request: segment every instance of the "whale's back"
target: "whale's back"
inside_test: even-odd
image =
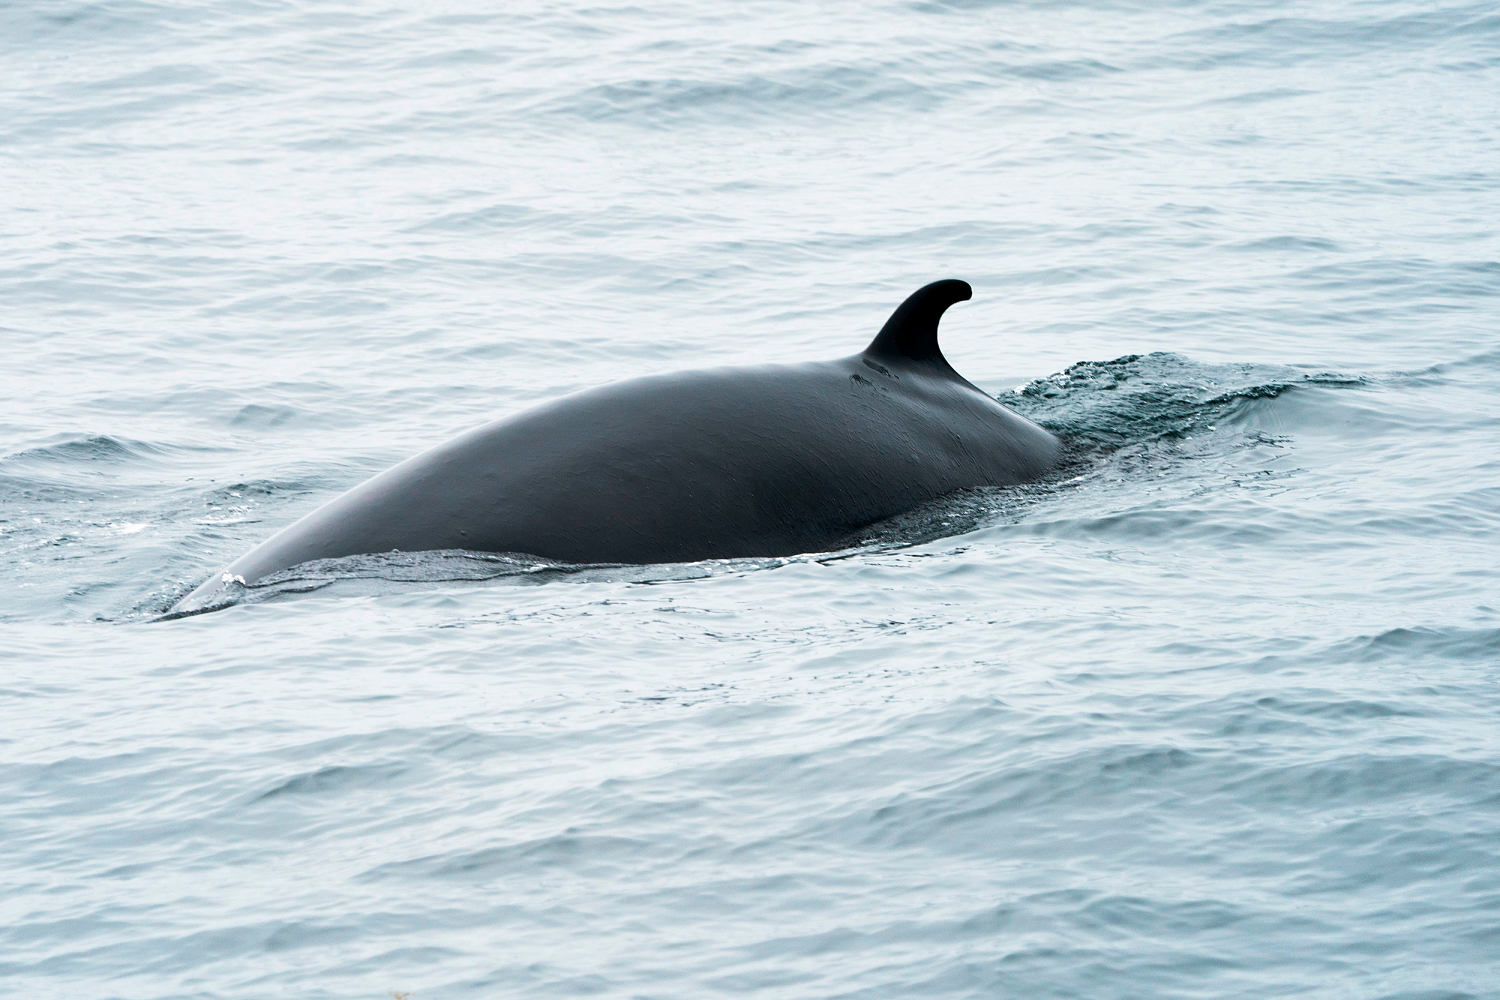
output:
[[[632,380],[576,394],[470,432],[392,468],[309,515],[236,562],[230,571],[250,581],[299,562],[372,552],[453,549],[523,553],[569,562],[647,563],[795,553],[829,548],[862,527],[959,488],[1020,482],[1040,475],[1056,456],[1052,436],[966,385],[868,364],[858,357],[822,364],[700,371]]]
[[[702,370],[641,378],[584,391],[475,429],[389,469],[287,527],[231,565],[228,572],[250,583],[307,561],[383,552],[458,549],[524,554],[573,563],[645,563],[778,555],[831,549],[870,524],[963,488],[1010,485],[1039,477],[1055,462],[1061,445],[1050,433],[1004,407],[955,373],[937,346],[937,325],[945,308],[971,294],[966,283],[950,280],[926,285],[903,302],[863,353],[831,362]],[[188,597],[189,602],[209,596],[213,580]]]

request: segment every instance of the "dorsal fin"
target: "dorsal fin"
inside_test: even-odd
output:
[[[947,279],[928,284],[910,295],[893,313],[864,353],[868,356],[893,361],[945,361],[938,345],[937,336],[938,323],[945,310],[954,303],[970,299],[973,291],[966,282],[955,279]]]

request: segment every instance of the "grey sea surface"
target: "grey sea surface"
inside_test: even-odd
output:
[[[1493,3],[1238,0],[667,4],[35,1],[0,6],[0,976],[6,996],[46,998],[719,997],[1458,998],[1500,997],[1500,14]],[[669,566],[588,569],[459,553],[392,556],[311,567],[215,613],[163,621],[177,599],[271,532],[387,466],[469,427],[584,387],[674,368],[838,357],[860,350],[906,293],[949,275],[976,288],[944,321],[943,346],[959,372],[1069,440],[1067,473],[1032,488],[952,497],[835,554]]]

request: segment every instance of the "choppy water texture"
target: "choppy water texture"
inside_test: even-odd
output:
[[[1500,989],[1500,21],[1493,3],[1277,2],[617,5],[36,2],[0,6],[0,562],[0,982],[13,997],[1270,997],[1496,997]],[[469,426],[580,387],[680,367],[852,354],[912,288],[946,275],[969,279],[977,297],[949,312],[943,342],[959,371],[1071,438],[1075,463],[1061,482],[957,498],[833,557],[616,570],[508,572],[460,556],[344,566],[213,614],[155,622],[181,594],[278,527],[385,466]]]

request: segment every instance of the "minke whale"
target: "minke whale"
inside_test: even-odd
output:
[[[937,325],[948,306],[972,297],[968,283],[945,279],[920,288],[899,306],[863,352],[833,361],[706,369],[643,377],[585,390],[482,426],[396,465],[308,514],[251,550],[187,596],[185,606],[209,601],[230,581],[250,584],[307,561],[366,554],[456,549],[522,554],[569,563],[641,564],[786,555],[842,548],[858,530],[960,489],[1018,484],[1044,475],[1057,461],[1062,446],[1055,435],[1002,405],[955,372],[938,348]]]

